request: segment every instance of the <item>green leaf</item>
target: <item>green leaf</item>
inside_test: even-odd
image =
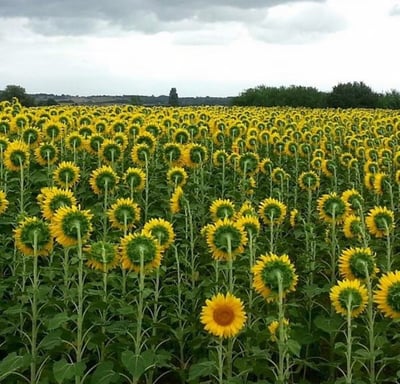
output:
[[[297,357],[299,357],[300,356],[301,346],[297,341],[293,339],[289,339],[287,342],[287,347],[289,352]]]
[[[55,331],[50,333],[44,337],[40,343],[41,348],[49,350],[60,345],[62,345],[63,342],[61,338],[61,330],[57,330]]]
[[[188,380],[191,381],[203,376],[207,376],[215,372],[215,362],[211,361],[204,361],[192,365],[189,370],[189,375]]]
[[[136,355],[131,351],[126,351],[122,352],[121,356],[121,360],[124,366],[134,378],[138,379],[150,368],[154,365],[154,352],[150,350],[146,350],[140,355]]]
[[[18,355],[14,352],[13,352],[9,354],[0,362],[0,380],[2,380],[12,373],[16,371],[24,365],[24,361],[26,358],[26,356],[20,356]]]
[[[55,379],[58,383],[64,383],[65,380],[69,380],[76,376],[81,376],[85,370],[86,366],[84,362],[76,363],[68,363],[65,359],[61,359],[61,360],[54,363],[53,368],[53,372]]]
[[[47,328],[50,330],[53,330],[58,328],[63,324],[70,320],[70,318],[67,314],[67,313],[62,312],[64,313],[59,313],[55,315],[52,319],[48,320],[47,324]]]
[[[96,368],[92,376],[91,377],[90,384],[105,384],[114,383],[118,382],[119,378],[119,376],[113,369],[113,363],[108,361],[107,361],[100,363]]]
[[[322,316],[317,316],[314,320],[314,325],[318,328],[328,333],[337,332],[343,322],[340,318],[336,317],[330,318]]]

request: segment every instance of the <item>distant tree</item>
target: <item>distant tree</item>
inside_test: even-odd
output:
[[[168,104],[170,106],[178,106],[179,104],[179,99],[178,94],[176,88],[171,88],[169,95]]]
[[[390,92],[386,92],[385,94],[380,94],[378,100],[378,108],[396,109],[400,109],[400,94],[399,92],[395,90],[391,90]]]
[[[15,85],[7,85],[5,89],[0,94],[0,101],[13,101],[13,98],[17,98],[21,104],[22,105],[28,107],[33,106],[34,104],[34,98],[26,93],[25,88]]]
[[[53,106],[58,105],[58,102],[53,98],[47,98],[46,100],[42,100],[38,102],[37,101],[37,106]]]
[[[327,101],[328,107],[339,108],[376,108],[378,104],[378,94],[374,93],[371,88],[362,82],[355,82],[351,83],[350,82],[346,83],[340,83],[332,88],[332,92],[328,96]]]
[[[130,98],[130,104],[133,105],[140,105],[142,104],[142,100],[141,100],[140,96],[135,95]]]

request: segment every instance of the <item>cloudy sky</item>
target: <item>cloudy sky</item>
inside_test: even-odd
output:
[[[0,0],[0,90],[9,84],[22,85],[29,94],[40,92],[77,95],[120,95],[124,94],[155,95],[168,94],[171,87],[176,87],[180,96],[234,96],[246,89],[261,85],[275,86],[304,85],[327,91],[340,82],[362,81],[379,93],[400,88],[400,52],[398,40],[400,33],[400,0],[106,0]]]

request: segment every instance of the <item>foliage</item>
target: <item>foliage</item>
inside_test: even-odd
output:
[[[178,94],[176,88],[172,87],[169,94],[168,105],[171,106],[178,106],[179,104],[179,99]]]
[[[26,89],[22,87],[17,85],[7,85],[5,89],[4,90],[0,92],[0,101],[13,101],[13,99],[18,99],[21,104],[21,105],[29,107],[34,105],[34,99],[26,93]]]

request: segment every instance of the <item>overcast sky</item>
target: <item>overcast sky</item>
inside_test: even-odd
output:
[[[304,85],[327,91],[340,82],[362,81],[379,93],[400,88],[400,0],[316,0],[312,1],[258,0],[0,0],[0,90],[9,84],[21,85],[30,93],[47,93],[81,95],[120,95],[124,94],[153,95],[168,94],[171,87],[176,87],[180,96],[234,96],[246,89],[260,85],[275,86]]]

